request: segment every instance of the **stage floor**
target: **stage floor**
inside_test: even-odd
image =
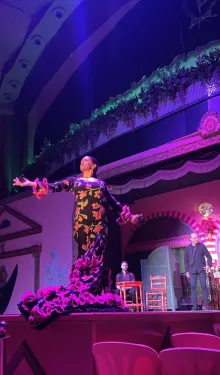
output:
[[[220,311],[178,311],[174,312],[112,313],[79,313],[61,317],[46,328],[41,331],[36,331],[30,328],[21,315],[6,315],[0,316],[0,321],[4,320],[8,323],[8,327],[7,331],[10,337],[6,340],[7,350],[7,360],[8,368],[7,375],[34,375],[30,367],[35,368],[35,373],[39,375],[43,374],[50,375],[70,374],[73,373],[79,375],[95,375],[95,370],[92,352],[92,346],[95,342],[104,341],[125,341],[149,345],[158,351],[162,348],[170,346],[170,335],[173,333],[190,331],[211,333],[215,332],[220,335]]]

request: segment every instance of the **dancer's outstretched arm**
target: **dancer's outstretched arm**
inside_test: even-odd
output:
[[[105,194],[107,202],[108,205],[113,209],[119,213],[120,217],[120,218],[117,219],[117,223],[120,225],[123,225],[128,223],[129,222],[133,224],[134,225],[140,225],[143,220],[144,220],[143,215],[133,215],[130,210],[130,209],[127,205],[121,206],[123,205],[114,198],[106,184],[105,185]]]
[[[35,181],[31,181],[27,179],[22,177],[23,178],[19,178],[17,177],[13,179],[13,186],[25,187],[29,187],[36,188],[37,184]]]
[[[47,195],[49,191],[54,192],[60,192],[64,190],[67,191],[71,190],[74,186],[75,181],[76,177],[70,177],[64,180],[58,181],[54,183],[48,183],[47,179],[45,178],[41,181],[38,179],[31,181],[23,177],[21,178],[16,177],[13,181],[13,186],[28,187],[32,187],[33,191],[33,194],[39,199],[40,199]]]

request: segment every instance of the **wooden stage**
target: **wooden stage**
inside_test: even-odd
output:
[[[92,346],[95,342],[104,341],[125,341],[143,344],[153,347],[158,351],[162,348],[170,346],[170,334],[173,333],[191,331],[211,333],[215,332],[220,335],[220,311],[178,311],[176,312],[110,313],[88,313],[74,314],[60,318],[42,331],[35,331],[28,326],[23,317],[16,315],[6,315],[0,316],[0,321],[4,320],[8,323],[8,327],[7,331],[10,338],[6,339],[7,375],[33,375],[33,373],[39,375],[65,375],[69,374],[86,375],[95,375],[95,370],[92,352]]]

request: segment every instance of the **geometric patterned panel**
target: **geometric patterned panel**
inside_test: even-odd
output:
[[[31,373],[30,371],[29,373],[27,366],[24,374],[24,370],[22,375],[26,375],[28,370],[28,374],[30,373],[34,375],[50,375],[45,372],[38,359],[28,344],[27,341],[23,341],[20,345],[17,350],[11,358],[7,365],[6,370],[6,374],[9,375],[13,375],[17,373],[17,369],[22,362],[24,358],[25,359],[30,368]]]
[[[175,311],[180,305],[182,294],[181,278],[180,273],[179,264],[176,259],[171,249],[167,246],[163,246],[155,250],[151,253],[147,259],[141,261],[141,269],[142,275],[143,289],[144,297],[146,294],[146,292],[150,292],[150,275],[155,276],[161,276],[166,275],[167,279],[167,299],[168,309]],[[145,297],[143,302],[145,303]]]

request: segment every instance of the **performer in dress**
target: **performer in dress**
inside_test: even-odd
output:
[[[197,310],[197,295],[196,291],[197,279],[199,278],[203,294],[204,300],[205,309],[209,309],[208,289],[206,283],[206,271],[208,271],[212,265],[212,258],[209,252],[204,244],[198,242],[198,238],[196,233],[192,233],[190,236],[191,245],[186,247],[184,256],[186,276],[190,279],[191,293],[192,298],[193,306],[192,310]],[[208,265],[206,266],[205,257],[207,260]]]
[[[47,179],[30,181],[25,178],[15,178],[13,185],[24,187],[30,186],[38,199],[42,198],[50,192],[72,191],[75,195],[76,201],[76,208],[74,222],[74,237],[78,245],[78,250],[81,257],[77,259],[72,268],[70,276],[70,285],[66,288],[59,286],[53,288],[49,287],[38,291],[37,295],[31,293],[27,293],[19,304],[19,309],[29,322],[35,328],[41,328],[55,318],[60,314],[65,314],[77,311],[93,311],[110,309],[114,311],[120,311],[124,309],[123,303],[121,298],[110,293],[100,296],[102,286],[101,282],[103,266],[103,255],[106,245],[108,229],[108,225],[106,212],[109,207],[118,212],[119,216],[117,222],[122,225],[129,222],[135,225],[139,225],[143,220],[143,215],[132,215],[128,206],[122,206],[111,194],[105,182],[97,179],[96,175],[98,168],[98,164],[96,160],[89,156],[87,156],[82,159],[80,166],[82,177],[70,177],[64,180],[53,183],[48,183]]]

